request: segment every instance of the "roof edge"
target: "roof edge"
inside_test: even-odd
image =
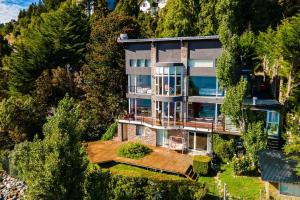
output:
[[[194,36],[182,37],[178,37],[160,38],[153,38],[135,39],[122,39],[119,37],[117,41],[119,42],[117,43],[132,43],[149,42],[153,42],[170,41],[180,41],[197,40],[217,40],[219,39],[219,35],[211,35],[209,36]]]

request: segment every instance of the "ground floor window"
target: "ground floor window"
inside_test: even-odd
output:
[[[189,132],[188,137],[188,146],[190,150],[196,150],[200,151],[205,150],[206,152],[207,148],[207,134],[203,133],[195,132]]]
[[[300,184],[293,184],[283,183],[278,184],[280,185],[280,194],[285,195],[291,196],[295,196],[300,197]]]
[[[144,126],[141,126],[137,125],[136,128],[136,135],[139,136],[144,136]]]

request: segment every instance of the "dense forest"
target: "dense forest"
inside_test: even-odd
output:
[[[284,151],[300,162],[300,58],[300,2],[296,0],[168,0],[166,7],[153,15],[139,11],[138,0],[120,0],[114,11],[108,9],[105,0],[95,0],[95,12],[91,17],[85,14],[84,2],[78,5],[70,0],[45,0],[19,12],[18,20],[0,25],[0,151],[4,154],[8,152],[19,176],[28,183],[28,195],[33,199],[80,199],[88,192],[82,186],[88,163],[81,142],[101,139],[109,127],[123,113],[127,106],[126,95],[127,79],[125,73],[124,51],[122,45],[117,43],[118,36],[122,33],[127,33],[130,38],[134,38],[219,35],[223,46],[223,52],[217,62],[217,75],[222,87],[229,91],[221,110],[227,115],[231,116],[234,122],[241,127],[243,131],[255,134],[260,127],[257,122],[245,117],[240,104],[247,95],[247,84],[239,72],[245,67],[249,68],[253,74],[260,74],[268,82],[278,81],[280,88],[279,94],[274,94],[283,106],[285,147]],[[62,173],[67,173],[67,178],[63,180],[58,179]],[[71,170],[67,170],[69,166],[77,166]],[[248,127],[246,121],[252,122]],[[42,183],[43,187],[38,187]]]

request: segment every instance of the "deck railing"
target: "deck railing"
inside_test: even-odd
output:
[[[129,122],[135,123],[146,124],[150,126],[160,126],[168,128],[185,128],[202,129],[206,129],[213,132],[217,131],[224,132],[225,130],[224,121],[222,120],[218,120],[218,124],[214,122],[214,119],[208,118],[198,119],[200,118],[185,118],[181,120],[165,119],[159,119],[146,116],[138,116],[131,114],[127,114],[129,115],[124,115],[121,119]]]

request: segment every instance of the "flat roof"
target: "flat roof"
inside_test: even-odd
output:
[[[219,36],[217,35],[212,35],[210,36],[198,36],[180,37],[175,37],[157,38],[153,38],[135,39],[124,39],[118,38],[118,42],[121,43],[133,43],[150,42],[154,42],[171,41],[185,41],[202,40],[215,40],[219,39]]]
[[[296,174],[295,170],[297,166],[297,162],[291,159],[282,152],[277,150],[264,150],[259,153],[259,160],[261,173],[261,177],[264,181],[280,183],[294,183],[299,184],[300,182],[300,176]]]

